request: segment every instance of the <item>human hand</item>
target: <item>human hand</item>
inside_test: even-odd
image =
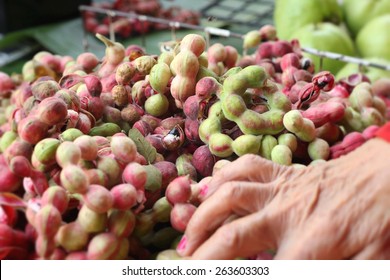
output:
[[[355,151],[336,160],[332,160],[320,165],[299,169],[277,165],[254,155],[244,156],[222,168],[207,184],[208,190],[205,201],[200,205],[188,224],[184,237],[178,247],[178,252],[183,256],[190,256],[195,259],[233,259],[239,257],[249,257],[268,249],[277,249],[275,259],[390,259],[390,174],[388,170],[390,155],[390,145],[382,140],[372,139]]]

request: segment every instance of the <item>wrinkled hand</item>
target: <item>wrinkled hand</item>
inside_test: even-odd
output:
[[[203,191],[207,190],[206,199],[199,207],[191,219],[181,243],[177,246],[179,254],[196,259],[229,259],[252,256],[267,249],[277,249],[275,259],[390,259],[390,145],[382,140],[373,139],[351,153],[336,160],[332,160],[325,163],[300,169],[278,165],[254,155],[246,155],[224,167],[203,187]]]

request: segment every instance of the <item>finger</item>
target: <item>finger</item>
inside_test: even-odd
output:
[[[273,196],[272,186],[270,184],[266,184],[247,182],[229,182],[221,186],[214,195],[211,196],[200,205],[192,217],[187,227],[185,234],[187,241],[186,247],[181,250],[180,254],[185,255],[189,255],[219,227],[220,227],[227,218],[233,214],[244,215],[251,213],[263,208],[265,204],[269,202]]]
[[[271,161],[256,155],[250,154],[241,157],[229,164],[220,169],[212,178],[207,185],[208,190],[206,197],[210,196],[219,186],[226,182],[233,181],[247,181],[254,182],[267,183],[272,181],[278,177],[282,172],[288,168],[287,166],[278,165]]]
[[[193,259],[234,259],[239,257],[246,258],[254,255],[271,248],[275,248],[275,234],[271,228],[266,215],[266,211],[262,212],[257,212],[247,216],[238,219],[221,227],[202,244],[195,250],[192,256]]]

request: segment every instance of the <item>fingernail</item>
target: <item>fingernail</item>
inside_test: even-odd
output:
[[[183,252],[185,250],[187,243],[187,237],[184,235],[181,239],[177,246],[177,251],[179,252]]]
[[[199,196],[201,197],[205,197],[207,194],[209,189],[208,185],[203,185],[200,189],[200,191]]]

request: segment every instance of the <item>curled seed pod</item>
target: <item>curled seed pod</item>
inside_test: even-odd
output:
[[[87,246],[89,239],[89,233],[77,222],[69,222],[71,223],[61,225],[55,237],[56,242],[63,248],[68,252],[71,252],[83,250]]]
[[[106,228],[107,222],[107,213],[100,213],[100,214],[90,209],[84,204],[81,208],[79,212],[76,220],[82,227],[86,232],[91,233],[103,232]]]
[[[64,188],[71,193],[76,193],[83,194],[87,192],[89,183],[84,171],[78,166],[77,165],[69,164],[64,167],[61,172],[60,177],[61,183]]]
[[[127,238],[133,231],[135,227],[136,222],[136,218],[132,211],[128,211],[114,210],[110,212],[108,220],[108,231],[114,234],[118,237],[123,238]]]

